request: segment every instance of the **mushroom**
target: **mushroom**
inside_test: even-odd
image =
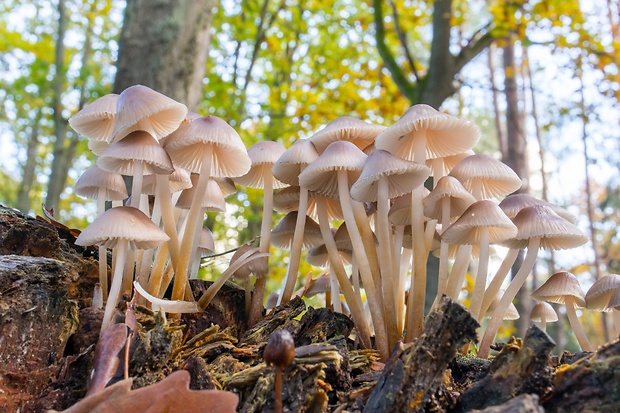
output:
[[[113,130],[116,114],[118,95],[111,93],[103,96],[87,105],[68,120],[69,124],[75,131],[93,141],[107,143],[111,143]]]
[[[179,128],[165,139],[164,148],[168,153],[176,166],[183,168],[191,172],[200,173],[196,188],[196,194],[204,194],[210,177],[230,177],[241,176],[249,170],[251,163],[244,145],[238,133],[223,120],[214,116],[200,117]],[[188,215],[186,228],[180,248],[179,262],[175,264],[175,278],[172,299],[178,299],[183,298],[191,258],[194,254],[195,248],[194,236],[197,230],[202,227],[201,208],[202,197],[198,196],[193,199]]]
[[[76,245],[84,246],[93,245],[102,245],[109,248],[115,248],[115,264],[110,291],[103,318],[101,331],[105,330],[111,322],[119,297],[124,277],[130,277],[129,273],[124,275],[125,258],[128,249],[148,249],[157,247],[168,240],[168,236],[143,213],[138,209],[131,207],[118,207],[110,209],[101,215],[81,233],[75,241]]]
[[[264,350],[264,359],[267,365],[275,367],[275,376],[274,393],[275,397],[273,413],[282,413],[282,371],[291,364],[295,356],[295,346],[292,335],[286,330],[275,330],[270,336]]]
[[[544,331],[546,331],[546,326],[547,322],[558,322],[558,317],[557,313],[551,304],[545,301],[543,301],[535,304],[532,308],[530,314],[529,320],[532,322],[540,322],[540,328]],[[491,311],[491,307],[489,307],[489,311]]]
[[[273,166],[272,170],[274,177],[287,184],[295,186],[299,188],[299,198],[297,210],[303,212],[297,215],[290,253],[289,262],[287,269],[284,288],[278,300],[278,305],[289,301],[293,291],[298,274],[301,252],[301,247],[306,220],[304,217],[308,208],[308,192],[307,188],[299,186],[299,181],[298,177],[301,172],[309,164],[318,158],[318,154],[313,144],[308,139],[302,139],[297,141],[288,149],[283,153]]]
[[[527,254],[521,266],[509,285],[486,329],[484,336],[481,342],[479,354],[482,359],[488,357],[491,345],[501,323],[501,312],[505,311],[527,279],[535,264],[539,248],[552,249],[568,249],[583,245],[588,239],[576,226],[558,215],[549,207],[542,205],[534,205],[521,210],[513,220],[518,229],[517,236],[508,242],[507,246],[511,248],[527,248]]]
[[[370,258],[377,255],[366,216],[362,204],[351,199],[349,191],[350,185],[359,178],[362,169],[367,156],[350,141],[336,141],[329,145],[317,160],[308,165],[299,176],[300,185],[304,186],[313,191],[319,192],[327,196],[338,196],[341,204],[342,210],[353,245],[353,249],[367,294],[376,334],[376,344],[383,358],[387,359],[389,352],[383,315],[381,297],[375,283],[373,274],[379,275],[378,264],[374,259],[371,264]],[[365,235],[371,236],[372,247],[367,249],[361,231],[364,231]],[[363,228],[360,232],[358,225]],[[317,207],[320,209],[321,203]],[[342,287],[342,282],[339,278]]]
[[[552,275],[547,281],[531,294],[532,298],[538,300],[565,304],[568,319],[579,344],[582,350],[592,352],[593,348],[590,343],[580,323],[575,310],[575,306],[585,307],[585,297],[577,279],[572,273],[565,271],[561,271]]]
[[[393,268],[392,250],[393,244],[391,238],[392,228],[388,218],[390,206],[390,199],[409,193],[417,187],[422,185],[429,175],[431,171],[424,165],[398,158],[384,150],[375,150],[367,158],[359,178],[351,187],[350,192],[351,198],[360,202],[377,202],[377,214],[375,226],[379,240],[379,262],[381,266],[382,298],[388,336],[388,344],[391,349],[400,338],[402,332],[398,331],[397,324],[396,300],[400,297],[400,290],[404,290],[405,286],[399,284],[399,279]]]
[[[324,128],[315,133],[310,139],[319,154],[322,154],[327,147],[332,143],[336,141],[342,140],[351,142],[361,150],[365,149],[373,143],[377,134],[384,130],[384,126],[377,125],[368,123],[362,120],[353,117],[345,116],[336,119],[332,121]]]
[[[442,233],[442,239],[451,244],[460,244],[479,245],[479,252],[478,269],[476,277],[474,291],[472,296],[470,310],[479,321],[483,315],[480,310],[485,289],[488,269],[489,245],[502,242],[517,235],[517,228],[513,223],[493,201],[483,200],[474,203],[462,213],[464,214]]]
[[[595,281],[587,292],[585,297],[586,303],[586,308],[597,311],[612,311],[615,331],[614,336],[617,337],[620,332],[620,294],[617,292],[620,291],[620,275],[614,273],[603,276]]]
[[[97,200],[98,216],[105,212],[105,201],[118,201],[126,199],[128,197],[126,185],[120,174],[105,171],[94,165],[83,173],[74,185],[74,190],[77,195]],[[98,247],[100,285],[103,303],[107,299],[108,289],[107,262],[107,249],[103,246]]]
[[[285,148],[280,143],[273,141],[261,141],[251,146],[248,150],[248,155],[251,160],[251,168],[247,173],[234,179],[235,182],[246,187],[263,189],[263,208],[259,246],[259,250],[263,253],[269,253],[273,210],[273,189],[281,188],[288,185],[274,178],[272,171],[273,165],[284,152]],[[252,303],[248,322],[251,327],[259,322],[262,315],[265,296],[267,273],[257,273],[252,296]]]

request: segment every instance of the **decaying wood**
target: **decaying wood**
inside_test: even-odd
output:
[[[483,410],[472,410],[472,413],[545,413],[545,409],[539,405],[539,397],[534,394],[524,394],[511,399],[500,405],[488,407]]]

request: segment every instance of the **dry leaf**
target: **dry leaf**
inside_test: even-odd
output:
[[[114,324],[106,329],[100,337],[96,345],[92,371],[87,396],[91,395],[104,389],[106,385],[115,374],[119,365],[119,359],[118,354],[124,348],[127,337],[127,324],[119,323],[121,324]]]
[[[189,373],[183,369],[173,373],[160,382],[131,391],[131,379],[121,381],[97,393],[87,397],[68,409],[64,413],[198,413],[235,413],[238,402],[238,396],[231,392],[215,390],[207,390],[193,391],[189,389],[190,377]],[[47,413],[55,413],[51,411]]]

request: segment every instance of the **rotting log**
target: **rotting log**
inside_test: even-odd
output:
[[[407,411],[418,412],[424,411],[431,399],[443,384],[443,377],[449,363],[455,356],[462,345],[469,340],[476,341],[476,330],[480,325],[464,307],[448,298],[443,297],[439,308],[428,315],[424,327],[422,335],[411,346],[398,348],[394,351],[366,404],[364,412],[403,412]]]

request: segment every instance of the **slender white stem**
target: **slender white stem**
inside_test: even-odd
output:
[[[317,201],[317,211],[321,233],[324,241],[332,269],[337,279],[346,301],[351,311],[351,316],[357,329],[361,343],[364,348],[371,348],[370,333],[369,327],[365,317],[362,304],[360,298],[356,296],[350,283],[341,260],[329,225],[325,202],[324,198],[318,196]]]
[[[486,286],[488,268],[489,246],[489,229],[485,227],[480,228],[479,252],[478,269],[475,281],[473,293],[470,306],[470,310],[476,319],[480,321],[482,317],[480,310]]]
[[[193,244],[195,232],[202,226],[203,216],[200,215],[203,195],[205,193],[210,176],[212,159],[212,148],[208,144],[203,151],[200,173],[188,215],[185,231],[179,252],[179,261],[175,270],[175,277],[173,287],[172,300],[181,300],[184,298],[185,288],[190,259],[195,249]]]
[[[439,298],[446,292],[448,275],[448,260],[449,246],[442,238],[440,246],[439,268],[438,273],[438,283],[437,298]],[[442,215],[441,219],[442,225],[442,234],[448,228],[450,221],[451,206],[449,197],[444,197],[441,201]]]
[[[334,311],[339,313],[343,313],[342,303],[340,299],[340,291],[337,280],[333,272],[331,264],[330,265],[329,275],[330,279],[330,283],[331,299]],[[327,306],[327,301],[326,303]],[[327,300],[327,296],[326,299]]]
[[[102,322],[100,334],[110,325],[118,302],[123,282],[123,275],[127,251],[128,249],[128,241],[120,238],[115,249],[116,257],[111,288],[106,305]]]
[[[546,323],[547,325],[546,319],[544,315],[542,315],[541,318],[540,324],[540,328],[544,331],[546,331]]]
[[[131,197],[131,201],[130,206],[140,209],[140,198],[142,186],[144,165],[142,161],[135,161],[133,169],[133,175]]]
[[[517,258],[520,250],[516,249],[509,249],[505,257],[492,280],[485,292],[480,312],[481,314],[485,314],[498,293],[505,278],[509,272]]]
[[[460,292],[471,257],[472,245],[459,245],[451,271],[448,277],[446,292],[447,296],[453,299],[457,299]]]
[[[298,213],[296,221],[290,253],[289,262],[287,269],[285,285],[281,295],[279,296],[277,305],[288,302],[291,299],[298,276],[302,245],[306,219],[306,214],[308,198],[308,190],[304,187],[300,187],[300,196],[298,204]]]
[[[407,308],[406,332],[405,341],[410,342],[421,334],[423,327],[426,290],[426,275],[427,253],[423,219],[423,186],[419,186],[412,191],[412,213],[413,261],[412,275],[413,281],[409,293]]]
[[[99,278],[101,290],[102,298],[102,302],[106,302],[108,294],[107,255],[107,248],[104,246],[99,246],[98,249]],[[106,192],[104,187],[100,187],[98,190],[97,204],[98,206],[98,216],[102,215],[105,211],[105,192]]]
[[[383,314],[382,305],[374,282],[365,248],[355,219],[353,215],[349,191],[347,171],[337,171],[338,179],[339,198],[344,218],[352,244],[354,253],[358,261],[359,269],[363,284],[367,294],[371,315],[375,329],[375,343],[382,357],[389,355],[388,344]]]
[[[570,295],[565,297],[565,305],[569,322],[572,328],[576,338],[582,350],[590,352],[594,351],[594,350],[588,339],[578,318],[576,313],[575,306],[574,298]]]
[[[496,335],[503,320],[503,317],[514,298],[520,289],[525,283],[529,274],[534,267],[541,241],[540,237],[533,237],[528,241],[527,254],[519,270],[509,285],[494,311],[485,331],[483,338],[480,344],[478,357],[483,358],[487,358],[490,352],[490,347]]]

